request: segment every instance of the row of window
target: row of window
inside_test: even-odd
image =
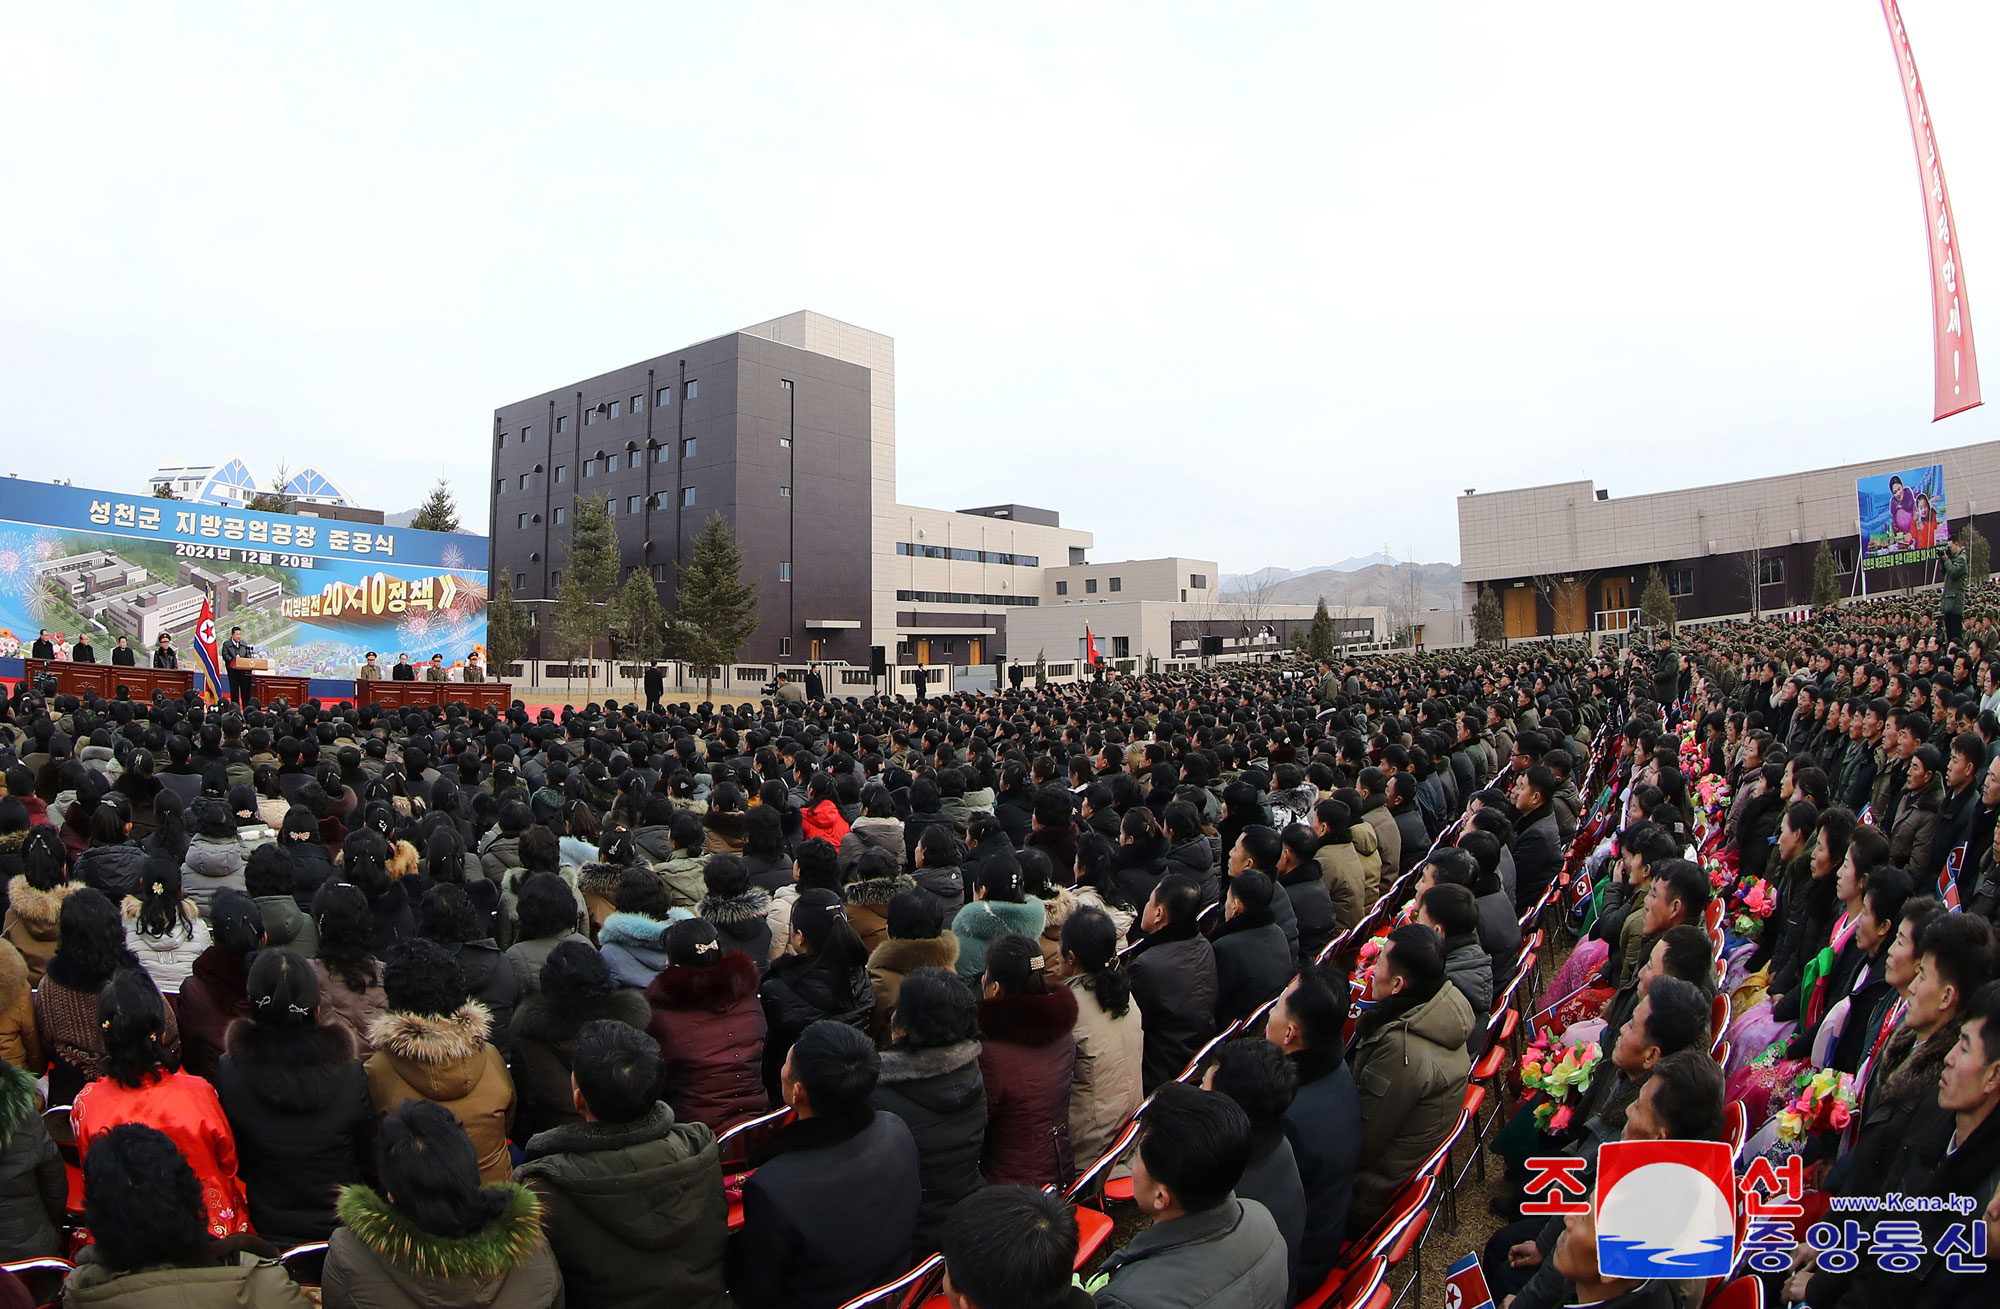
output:
[[[632,394],[626,401],[612,400],[584,410],[583,417],[585,426],[593,425],[601,419],[607,421],[629,414],[636,415],[644,412],[647,401],[645,393]],[[654,396],[655,407],[666,407],[672,403],[673,387],[659,387]],[[535,430],[533,425],[525,425],[518,430],[518,442],[525,445],[532,440]],[[698,381],[691,379],[685,383],[684,401],[693,401],[698,393]],[[555,431],[559,434],[569,432],[569,415],[558,415],[555,420]],[[507,436],[503,433],[498,438],[498,444],[504,446]]]
[[[897,555],[937,559],[1027,567],[1039,567],[1039,557],[1033,555],[898,542],[896,548]]]
[[[1085,594],[1097,594],[1099,589],[1097,578],[1085,578]],[[1108,590],[1113,593],[1122,592],[1122,577],[1114,576],[1108,579],[1109,585]],[[1056,595],[1061,596],[1069,595],[1068,580],[1057,580],[1056,585]]]
[[[671,579],[671,564],[654,564],[649,570],[649,575],[653,581],[663,583]],[[526,591],[528,584],[528,574],[516,572],[514,576],[514,589],[517,595]],[[779,581],[790,582],[792,564],[788,561],[779,563]],[[561,586],[562,570],[552,570],[549,584],[551,591]],[[627,569],[624,576],[627,580],[635,569]]]
[[[642,513],[646,507],[647,497],[634,495],[624,498],[625,512],[628,516],[636,516]],[[684,485],[680,492],[680,504],[684,507],[693,507],[697,505],[696,487]],[[558,505],[552,508],[552,524],[559,526],[567,522],[567,506]],[[517,528],[525,529],[533,522],[539,522],[539,515],[524,512],[517,514]],[[655,507],[662,507],[670,498],[663,492],[652,497]],[[607,512],[613,516],[617,515],[619,502],[614,499],[607,501]]]
[[[1759,556],[1757,563],[1758,582],[1760,586],[1782,585],[1786,579],[1785,557],[1776,554]],[[1665,576],[1669,594],[1674,597],[1692,596],[1694,589],[1694,570],[1690,568],[1667,569]],[[1852,574],[1854,567],[1854,550],[1850,547],[1833,547],[1832,552],[1836,574]]]
[[[1014,596],[1002,594],[951,592],[918,590],[897,590],[897,601],[927,603],[1032,607],[1038,605],[1038,597],[1026,595]]]

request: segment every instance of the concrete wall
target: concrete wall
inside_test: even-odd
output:
[[[1211,560],[1171,557],[1070,566],[1064,561],[1063,566],[1045,569],[1042,581],[1042,605],[1121,599],[1201,604],[1216,599],[1220,582],[1220,565]],[[1058,583],[1067,583],[1067,594],[1058,595]],[[1088,582],[1097,582],[1096,594],[1090,593]],[[1192,581],[1199,576],[1207,585],[1198,587]],[[1118,590],[1111,589],[1114,578],[1119,582]]]

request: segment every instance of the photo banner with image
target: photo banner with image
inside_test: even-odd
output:
[[[1951,538],[1942,465],[1931,465],[1857,479],[1858,520],[1860,524],[1861,569],[1870,571],[1932,560]]]
[[[79,633],[87,633],[101,663],[124,636],[140,664],[148,664],[159,636],[166,635],[179,653],[180,667],[202,671],[198,636],[205,621],[221,636],[238,626],[275,673],[334,679],[350,678],[371,649],[387,664],[400,651],[422,662],[439,653],[453,670],[486,641],[488,541],[483,537],[247,509],[15,479],[0,479],[0,658],[24,655],[45,628],[62,658]]]

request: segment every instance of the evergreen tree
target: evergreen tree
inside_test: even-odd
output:
[[[1983,585],[1989,578],[1991,571],[1990,544],[1976,528],[1969,524],[1964,538],[1968,564],[1968,580],[1975,585]]]
[[[174,492],[170,483],[162,482],[154,485],[151,493],[153,497],[171,500],[178,500],[182,498]]]
[[[442,532],[456,532],[461,529],[456,505],[447,478],[440,476],[429,495],[414,516],[410,525],[413,529]]]
[[[525,608],[514,599],[511,583],[504,574],[496,578],[488,599],[487,616],[486,661],[489,674],[498,680],[507,680],[510,666],[522,658],[527,648],[531,628]]]
[[[565,662],[572,662],[579,654],[587,661],[586,690],[587,699],[595,669],[590,666],[597,642],[609,635],[615,615],[606,612],[606,606],[613,602],[619,567],[619,547],[606,496],[579,497],[571,507],[572,532],[565,545],[566,561],[562,581],[558,588],[555,618],[558,642],[565,652]]]
[[[661,646],[664,614],[654,581],[643,568],[634,568],[617,596],[618,626],[623,644],[623,653],[636,669],[641,668],[657,656]]]
[[[1831,610],[1839,602],[1839,587],[1835,562],[1831,549],[1826,539],[1822,538],[1817,547],[1813,560],[1813,578],[1810,602],[1816,614]]]
[[[693,545],[691,560],[682,568],[675,613],[668,626],[669,648],[675,657],[704,667],[705,699],[712,700],[715,667],[733,661],[741,645],[757,630],[757,585],[741,580],[742,552],[720,514],[713,514]]]
[[[1671,631],[1677,623],[1677,612],[1663,573],[1657,566],[1650,569],[1647,583],[1641,594],[1640,615],[1642,623],[1647,626]]]
[[[1473,619],[1475,638],[1478,643],[1499,643],[1505,639],[1505,621],[1501,605],[1496,594],[1487,586],[1481,583]]]
[[[280,463],[277,468],[270,490],[253,495],[246,503],[246,508],[255,511],[274,513],[290,513],[293,506],[292,498],[285,489],[290,479],[287,465]]]
[[[1322,595],[1318,600],[1316,610],[1306,637],[1305,650],[1309,657],[1317,661],[1328,661],[1332,659],[1336,642],[1334,626]]]

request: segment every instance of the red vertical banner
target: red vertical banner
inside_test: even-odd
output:
[[[1935,391],[1934,422],[1982,404],[1973,334],[1967,306],[1964,272],[1956,243],[1955,224],[1928,105],[1896,0],[1881,0],[1898,64],[1920,169],[1930,248],[1934,318]]]

